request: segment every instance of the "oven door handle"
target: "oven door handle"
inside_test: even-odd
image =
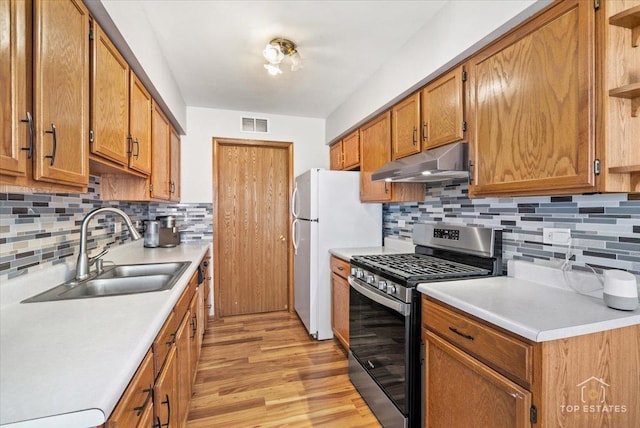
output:
[[[371,290],[359,284],[353,277],[349,276],[348,281],[350,285],[354,290],[368,298],[404,316],[410,315],[410,305],[405,303],[392,300],[384,295]]]

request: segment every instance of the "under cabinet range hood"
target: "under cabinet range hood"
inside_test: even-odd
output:
[[[433,182],[459,178],[468,178],[468,144],[463,142],[457,142],[424,151],[420,153],[389,162],[372,174],[372,181],[407,182]]]

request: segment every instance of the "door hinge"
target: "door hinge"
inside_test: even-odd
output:
[[[537,409],[535,405],[532,405],[530,408],[530,421],[532,424],[536,424],[537,422]]]
[[[599,158],[594,161],[594,173],[596,176],[600,175],[601,170],[601,166]]]
[[[462,123],[462,131],[465,132],[467,131],[467,123],[468,122],[464,121]]]
[[[94,38],[94,32],[93,28],[90,28],[89,33],[89,40],[93,40]]]
[[[89,142],[91,145],[94,141],[94,132],[95,131],[91,130],[89,132]]]
[[[464,70],[462,72],[462,82],[466,82],[467,80],[468,74],[467,76],[467,72],[468,71]]]
[[[152,193],[153,191],[153,184],[149,184],[149,192]]]
[[[600,6],[600,0],[594,0],[594,8],[595,10],[599,10]]]

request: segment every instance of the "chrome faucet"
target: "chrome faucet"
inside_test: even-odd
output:
[[[89,267],[94,261],[106,253],[106,251],[104,251],[95,257],[91,259],[88,257],[87,248],[87,231],[90,220],[96,215],[104,213],[114,213],[120,215],[123,219],[133,240],[137,240],[141,238],[140,235],[133,225],[129,216],[123,211],[119,209],[110,207],[102,207],[94,210],[87,214],[83,220],[81,225],[80,246],[76,269],[76,280],[81,281],[87,279],[89,276]]]

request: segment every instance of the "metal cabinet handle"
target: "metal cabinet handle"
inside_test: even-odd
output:
[[[147,393],[147,396],[142,404],[142,405],[136,407],[135,406],[133,410],[137,412],[136,415],[139,416],[141,415],[143,411],[150,399],[152,400],[153,396],[153,387],[151,386],[148,388],[142,390]]]
[[[414,126],[413,129],[413,133],[412,142],[414,146],[417,145],[417,127]]]
[[[166,424],[162,424],[161,426],[168,427],[170,426],[171,416],[171,411],[170,400],[168,394],[165,394],[165,401],[162,401],[161,404],[166,404],[168,409],[167,411],[168,413],[167,418],[167,422]]]
[[[153,428],[161,428],[162,426],[159,415],[157,416],[153,426]]]
[[[34,142],[34,128],[33,119],[31,113],[27,111],[26,113],[27,117],[26,119],[21,119],[20,122],[24,123],[28,123],[29,131],[29,143],[28,147],[20,148],[24,151],[28,151],[27,159],[31,159],[33,154]]]
[[[468,340],[473,341],[474,339],[474,337],[470,335],[464,333],[453,327],[449,327],[449,330],[458,335]]]
[[[136,152],[132,155],[134,156],[137,161],[140,153],[140,147],[138,139],[136,139],[132,142],[136,145]]]
[[[52,122],[51,127],[51,131],[45,131],[45,133],[50,134],[52,134],[53,140],[52,154],[44,156],[44,158],[48,158],[52,160],[50,162],[50,166],[54,165],[57,149],[57,139],[56,126]]]
[[[170,333],[169,335],[171,338],[171,340],[167,342],[166,343],[167,346],[172,346],[176,341],[176,333]]]
[[[384,185],[384,189],[385,193],[388,193],[389,191],[388,186],[388,182],[385,182]]]
[[[425,142],[427,141],[427,125],[426,121],[423,121],[422,128],[422,141]]]

